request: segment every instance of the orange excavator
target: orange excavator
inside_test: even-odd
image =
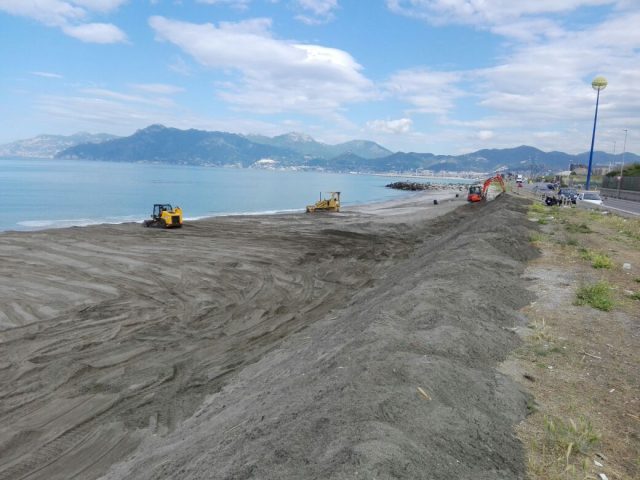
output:
[[[502,191],[500,193],[506,192],[506,188],[503,179],[501,175],[497,174],[497,175],[488,179],[481,185],[473,185],[469,187],[468,195],[467,198],[468,202],[479,202],[487,197],[487,192],[490,186],[494,183],[496,183],[500,185]]]

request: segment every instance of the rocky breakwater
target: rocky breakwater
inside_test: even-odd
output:
[[[465,190],[465,186],[461,184],[455,184],[451,183],[447,184],[438,184],[414,182],[404,181],[394,182],[386,185],[387,188],[409,191],[424,191],[422,190],[438,191],[457,190],[461,191]]]

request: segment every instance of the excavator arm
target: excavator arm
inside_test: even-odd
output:
[[[502,176],[498,174],[499,175],[497,175],[486,180],[483,185],[482,192],[482,197],[485,198],[487,193],[488,188],[494,183],[494,182],[499,184],[502,190],[501,194],[506,192],[506,188]]]

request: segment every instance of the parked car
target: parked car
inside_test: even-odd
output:
[[[599,192],[595,191],[585,191],[578,194],[577,202],[584,202],[597,205],[602,205],[602,200],[599,194]]]
[[[570,200],[571,202],[575,204],[578,194],[576,190],[571,188],[561,188],[558,193],[559,198],[562,200]]]

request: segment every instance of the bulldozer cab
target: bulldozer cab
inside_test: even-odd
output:
[[[153,217],[153,218],[158,219],[162,218],[162,213],[166,211],[170,212],[173,211],[173,207],[169,204],[154,204]]]
[[[182,217],[183,213],[181,208],[176,206],[175,208],[170,204],[154,204],[153,211],[150,219],[144,221],[144,225],[147,227],[180,228],[182,225]]]

